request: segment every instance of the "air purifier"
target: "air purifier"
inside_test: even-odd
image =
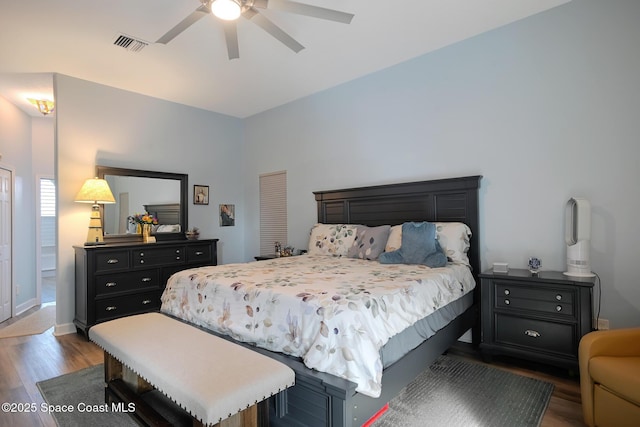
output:
[[[591,272],[590,261],[591,212],[590,204],[588,200],[580,198],[570,198],[566,205],[565,212],[565,240],[567,247],[567,271],[563,273],[568,276],[581,277],[592,277],[596,275]]]

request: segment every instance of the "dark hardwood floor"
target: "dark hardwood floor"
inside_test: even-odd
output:
[[[96,345],[75,334],[53,337],[53,328],[39,335],[0,339],[0,402],[35,404],[39,407],[43,400],[37,387],[36,382],[71,372],[103,362],[103,353]],[[550,403],[542,421],[541,427],[585,427],[582,418],[579,384],[577,376],[571,376],[566,372],[505,359],[495,359],[491,365],[498,368],[550,382],[555,385]],[[55,426],[55,422],[49,414],[38,411],[34,413],[7,413],[3,411],[0,414],[0,426]],[[476,353],[466,345],[454,347],[450,352],[484,363]],[[6,321],[0,327],[5,327]]]

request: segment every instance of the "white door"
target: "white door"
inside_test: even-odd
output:
[[[12,239],[12,180],[11,171],[0,168],[0,322],[1,322],[11,317],[12,297],[11,289],[12,287],[12,249],[11,245]]]

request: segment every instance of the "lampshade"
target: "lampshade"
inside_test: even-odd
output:
[[[115,203],[115,199],[106,180],[97,178],[87,179],[78,193],[75,198],[76,202],[99,204],[106,204]]]
[[[41,113],[44,115],[48,115],[54,111],[54,102],[50,100],[27,98],[27,100],[35,106],[39,111]]]
[[[236,1],[232,0],[214,0],[211,5],[211,10],[214,15],[219,18],[223,20],[234,20],[238,18],[241,14],[241,7]]]

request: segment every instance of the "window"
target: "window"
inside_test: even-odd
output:
[[[286,171],[259,175],[260,203],[260,255],[274,253],[274,246],[275,242],[280,242],[284,248],[287,243],[287,200]]]
[[[56,205],[55,182],[53,179],[41,178],[40,181],[40,206],[41,228],[41,243],[43,247],[48,246],[55,246]]]

